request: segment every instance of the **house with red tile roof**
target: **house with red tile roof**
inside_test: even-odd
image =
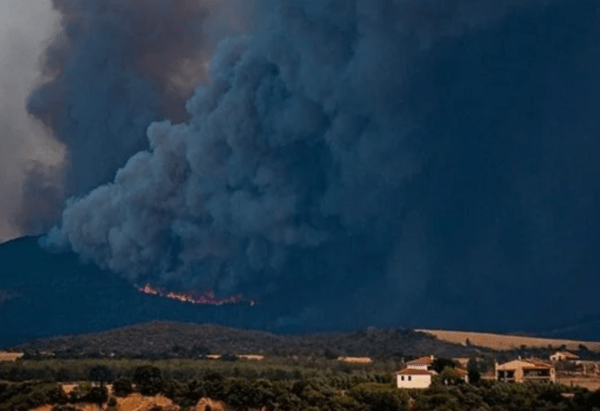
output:
[[[410,361],[406,364],[407,368],[413,369],[430,370],[432,369],[432,365],[434,360],[434,356],[432,354],[431,356],[427,356],[418,358],[411,361]]]
[[[556,372],[554,366],[550,363],[536,358],[520,359],[510,361],[501,365],[496,364],[495,371],[496,380],[500,381],[520,383],[527,381],[543,381],[556,382]]]
[[[431,385],[432,377],[437,373],[434,371],[432,371],[415,368],[406,368],[402,370],[395,373],[397,388],[406,389],[423,389],[427,388]]]

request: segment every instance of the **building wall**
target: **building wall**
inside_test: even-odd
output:
[[[417,389],[428,388],[431,384],[431,375],[396,375],[397,383],[397,388],[413,389]],[[404,377],[404,381],[402,381],[401,377]],[[410,376],[410,382],[408,379]]]
[[[338,360],[343,362],[350,363],[368,364],[372,363],[372,359],[368,357],[339,357]]]
[[[237,357],[241,359],[258,361],[264,360],[265,357],[262,355],[240,355]]]
[[[496,370],[496,380],[502,380],[499,376],[501,371],[514,371],[514,378],[514,382],[521,383],[528,379],[528,378],[524,376],[524,369],[522,365],[516,364],[510,368],[506,367],[498,367]],[[554,368],[549,369],[550,376],[549,374],[548,380],[555,382],[556,378],[556,373]],[[539,378],[530,378],[537,381],[543,380]]]

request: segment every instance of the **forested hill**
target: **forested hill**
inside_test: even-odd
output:
[[[208,322],[234,326],[247,325],[258,328],[269,322],[265,318],[270,308],[264,304],[252,308],[247,304],[224,305],[219,307],[191,305],[140,293],[120,277],[91,264],[86,264],[76,255],[68,252],[55,254],[40,248],[36,236],[16,240],[0,245],[0,346],[10,346],[59,335],[88,333],[157,320],[163,320],[202,323]]]
[[[299,335],[284,335],[205,324],[196,324],[169,322],[152,322],[146,324],[120,328],[104,332],[39,340],[21,347],[27,352],[50,351],[60,356],[76,357],[80,356],[111,355],[134,357],[180,357],[196,356],[208,353],[230,354],[261,353],[269,355],[298,355],[335,356],[339,355],[362,356],[404,356],[409,357],[433,354],[440,356],[467,356],[480,352],[477,348],[442,342],[426,334],[409,330],[374,329],[370,328],[352,333],[319,333]]]

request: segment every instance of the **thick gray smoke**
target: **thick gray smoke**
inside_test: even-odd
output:
[[[48,4],[40,4],[35,0],[5,0],[0,3],[0,242],[22,234],[19,221],[23,204],[23,185],[30,168],[53,167],[61,163],[63,151],[59,144],[53,140],[50,134],[28,116],[24,106],[25,99],[34,86],[36,78],[39,74],[37,67],[38,56],[42,52],[45,40],[51,35],[56,18]],[[31,204],[31,211],[35,213],[44,212],[40,204]],[[55,215],[59,216],[61,210],[56,210]]]
[[[527,288],[544,279],[558,280],[582,263],[578,253],[563,249],[573,237],[590,247],[593,235],[576,212],[590,213],[598,204],[598,190],[588,174],[598,156],[592,118],[571,106],[592,79],[598,84],[598,63],[582,40],[575,49],[563,46],[566,32],[572,34],[570,22],[589,16],[590,2],[506,1],[276,0],[261,3],[261,25],[245,35],[231,36],[220,42],[211,64],[209,84],[199,86],[187,104],[188,122],[155,122],[146,130],[150,148],[133,155],[112,182],[68,203],[61,222],[46,239],[50,244],[70,247],[85,258],[124,275],[132,281],[174,282],[190,287],[211,287],[222,293],[242,291],[261,298],[279,297],[293,318],[281,317],[280,321],[314,321],[324,324],[354,324],[375,319],[383,323],[434,318],[431,312],[475,293],[508,292],[519,278]],[[440,322],[474,307],[492,312],[500,300],[488,297],[438,314]],[[140,127],[147,123],[129,115],[147,103],[142,99],[127,107],[115,107],[115,116]],[[118,126],[111,138],[98,140],[104,145],[133,140]],[[575,35],[588,40],[596,38],[596,27],[584,21]],[[405,311],[426,297],[437,300],[419,312]],[[87,129],[98,124],[83,117],[80,126]],[[588,106],[597,94],[595,89],[585,96]],[[541,308],[531,301],[532,316]]]
[[[60,15],[61,29],[44,53],[43,66],[44,82],[28,97],[27,110],[52,130],[56,138],[66,146],[68,153],[68,166],[44,171],[34,168],[25,184],[25,198],[21,224],[25,231],[35,231],[45,224],[56,222],[57,214],[50,211],[64,207],[64,197],[57,191],[47,196],[49,179],[58,182],[61,189],[64,183],[67,195],[79,195],[112,179],[116,171],[134,153],[147,147],[145,131],[151,122],[165,118],[181,121],[185,118],[185,102],[195,86],[207,80],[208,60],[218,38],[245,28],[246,10],[239,6],[237,17],[232,14],[231,7],[242,4],[234,0],[227,2],[212,0],[110,0],[106,1],[72,0],[52,0],[53,7]],[[40,199],[45,199],[47,213],[31,212],[27,209]]]

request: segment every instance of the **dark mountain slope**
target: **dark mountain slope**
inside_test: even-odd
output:
[[[140,293],[118,276],[89,264],[83,264],[74,253],[54,254],[40,248],[37,238],[30,237],[16,240],[0,245],[0,346],[12,346],[37,339],[60,335],[98,332],[113,328],[159,320],[198,323],[215,323],[220,325],[289,333],[325,331],[309,322],[293,322],[289,324],[281,321],[282,314],[291,309],[287,304],[283,295],[278,301],[259,301],[254,307],[244,303],[231,305],[213,306],[191,305]],[[538,335],[593,340],[599,338],[598,318],[589,316],[578,321],[567,323],[559,320],[547,327],[520,327],[519,331]],[[460,328],[468,318],[445,319],[443,311],[437,311],[436,315],[430,316],[429,321],[437,324],[419,323],[425,328],[435,324],[439,328]],[[355,330],[365,327],[349,315],[345,324],[337,324],[327,331]],[[480,331],[505,332],[510,330],[495,328],[491,318],[487,328]],[[376,323],[373,325],[391,327],[387,324]],[[381,312],[388,308],[382,303]],[[400,323],[391,328],[403,327]]]
[[[467,347],[440,341],[427,334],[409,330],[401,330],[368,328],[357,332],[347,333],[337,332],[296,335],[286,335],[206,324],[192,324],[169,322],[153,322],[104,332],[35,341],[22,347],[26,352],[51,351],[59,355],[83,356],[101,353],[129,356],[176,355],[197,355],[201,353],[241,354],[246,353],[261,353],[280,355],[323,355],[328,350],[335,355],[380,356],[384,355],[411,356],[434,354],[440,356],[467,356],[485,351],[472,347]]]
[[[260,318],[259,308],[241,304],[233,306],[205,306],[189,305],[140,293],[129,284],[115,275],[91,265],[81,263],[76,255],[69,253],[56,254],[47,252],[39,247],[37,238],[24,238],[0,245],[0,345],[12,345],[38,338],[64,334],[76,334],[104,330],[110,328],[158,319],[200,322],[213,321],[234,325],[247,321],[247,317]]]

